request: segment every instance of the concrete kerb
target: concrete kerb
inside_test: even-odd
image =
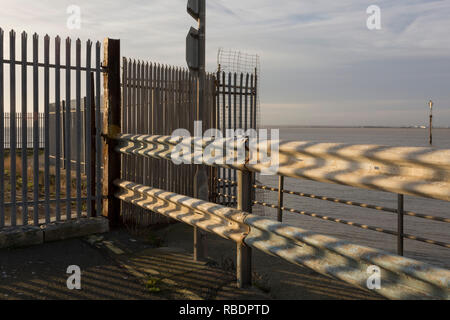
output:
[[[43,243],[64,240],[74,238],[78,238],[94,234],[100,234],[109,232],[109,223],[107,219],[103,217],[97,217],[95,218],[85,218],[78,220],[55,222],[48,224],[44,224],[40,226],[29,226],[7,227],[0,231],[0,249],[25,247],[43,244]]]

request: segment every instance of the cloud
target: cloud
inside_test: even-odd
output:
[[[360,106],[353,104],[355,113],[375,114],[381,107],[380,103],[389,98],[420,105],[431,97],[441,102],[442,108],[450,108],[450,92],[445,89],[450,81],[450,42],[447,38],[450,27],[450,1],[404,0],[379,0],[375,3],[381,8],[382,20],[382,31],[370,31],[366,28],[367,6],[374,4],[370,1],[354,0],[331,1],[327,0],[305,1],[279,0],[209,0],[207,18],[207,53],[208,70],[215,71],[218,47],[235,48],[244,52],[257,53],[261,56],[262,70],[262,102],[302,106],[304,102],[311,107],[301,107],[301,112],[311,113],[311,121],[320,122],[322,118],[316,115],[314,107],[319,101],[328,101],[328,112],[343,105],[343,101],[368,101]],[[186,12],[186,0],[129,0],[125,3],[121,1],[91,0],[18,0],[2,5],[2,27],[54,35],[79,37],[83,39],[101,40],[107,36],[122,39],[123,56],[184,66],[184,51],[185,39],[189,26],[196,23]],[[82,30],[69,30],[65,27],[67,16],[66,7],[74,3],[82,8]],[[289,121],[291,117],[286,115],[284,120]]]

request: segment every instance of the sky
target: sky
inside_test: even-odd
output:
[[[217,51],[219,47],[259,55],[261,62],[260,94],[262,124],[267,125],[326,125],[355,126],[366,125],[395,126],[426,125],[428,121],[428,100],[434,100],[434,121],[437,126],[450,127],[450,0],[326,0],[207,0],[207,69],[214,72],[217,67]],[[188,28],[196,23],[186,12],[186,0],[130,0],[124,1],[86,0],[1,0],[0,26],[6,33],[11,29],[44,35],[79,38],[83,41],[88,39],[101,41],[106,37],[121,39],[122,54],[126,57],[185,67],[185,40]],[[366,23],[370,15],[366,11],[370,5],[377,5],[381,10],[381,30],[369,30]],[[81,8],[81,29],[67,29],[68,8],[71,4]]]

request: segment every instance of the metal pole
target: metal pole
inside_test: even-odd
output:
[[[432,147],[433,143],[432,129],[433,125],[432,123],[433,121],[433,116],[432,111],[433,107],[433,103],[430,99],[429,105],[430,111],[430,116],[429,133],[429,143]]]
[[[239,288],[247,287],[251,286],[252,282],[252,252],[251,248],[242,242],[237,244],[237,270],[236,268],[237,276],[237,284]],[[251,212],[252,205],[251,201],[252,183],[252,174],[248,171],[240,171],[239,169],[237,176],[237,181],[238,185],[237,190],[237,209],[246,212]]]
[[[283,221],[283,198],[284,192],[283,194],[284,184],[284,176],[280,176],[279,178],[279,182],[278,201],[278,211],[277,218],[278,216],[278,221],[281,222]]]
[[[205,77],[206,47],[205,42],[206,20],[206,0],[200,0],[200,13],[198,21],[199,27],[199,70],[197,76],[197,121],[204,121],[203,117],[205,108]],[[208,175],[204,166],[200,164],[197,168],[194,180],[194,197],[202,200],[209,201]],[[204,242],[206,235],[198,228],[194,226],[194,260],[197,261],[204,259],[206,252],[206,246]],[[195,134],[203,135],[203,123],[202,125],[201,132]]]
[[[397,233],[398,231],[397,242],[397,247],[398,255],[403,256],[404,252],[404,236],[403,238],[404,230],[404,195],[400,194],[398,196],[398,228]]]

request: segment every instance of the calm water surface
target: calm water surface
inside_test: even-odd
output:
[[[281,128],[280,133],[281,140],[325,142],[339,142],[361,144],[375,144],[393,146],[428,146],[428,130],[422,129],[399,129],[383,128],[379,129],[351,128]],[[397,219],[396,214],[332,203],[327,201],[285,195],[285,206],[328,216],[396,231],[397,225]],[[284,222],[307,229],[355,242],[359,244],[375,247],[396,253],[396,237],[354,227],[284,212]],[[372,191],[344,186],[287,178],[285,182],[285,189],[325,196],[395,208],[397,204],[397,195],[389,193]],[[405,256],[427,262],[437,266],[450,268],[450,249],[409,240],[405,240]],[[450,224],[405,216],[405,232],[431,239],[450,243]],[[405,210],[434,215],[450,218],[450,203],[441,201],[405,196]],[[450,129],[434,129],[434,147],[450,149]],[[260,181],[266,185],[278,187],[278,177],[260,176]],[[265,202],[277,204],[277,194],[272,192],[264,192]],[[276,219],[276,210],[265,208],[263,213]]]

